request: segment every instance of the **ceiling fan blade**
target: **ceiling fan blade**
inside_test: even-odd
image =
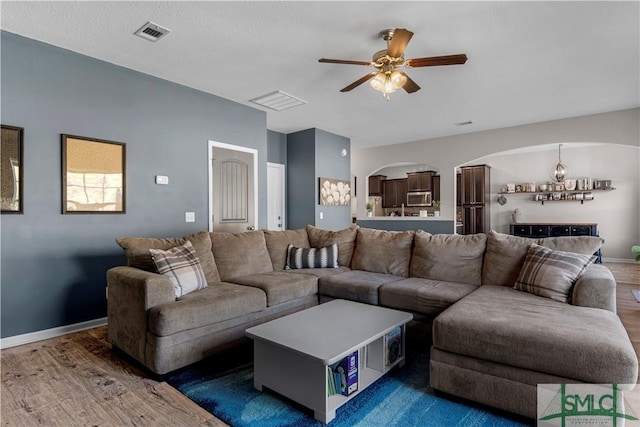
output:
[[[360,85],[374,77],[377,73],[375,71],[364,76],[347,86],[340,90],[340,92],[346,92],[350,91]]]
[[[434,66],[449,65],[464,64],[467,60],[466,54],[453,54],[455,55],[436,56],[432,57],[418,58],[410,59],[406,61],[406,65],[410,67],[421,67]]]
[[[402,73],[406,76],[407,80],[403,87],[404,90],[408,93],[413,93],[421,89],[419,85],[408,76],[404,73]]]
[[[363,61],[345,60],[333,59],[321,58],[318,62],[325,63],[345,64],[356,65],[363,65],[368,66],[372,65],[372,61]]]
[[[392,37],[389,43],[387,51],[388,55],[395,58],[403,56],[405,48],[413,36],[413,32],[409,31],[405,29],[395,29]]]

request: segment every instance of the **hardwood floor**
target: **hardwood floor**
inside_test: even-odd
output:
[[[106,327],[102,327],[4,350],[0,354],[2,382],[0,392],[1,401],[0,420],[4,426],[87,426],[91,425],[114,426],[220,426],[226,425],[164,382],[157,381],[112,351],[106,336]],[[636,302],[629,290],[640,287],[640,264],[608,264],[618,281],[617,298],[619,315],[628,332],[637,354],[640,355],[640,303]]]

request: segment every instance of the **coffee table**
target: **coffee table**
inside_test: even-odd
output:
[[[404,366],[406,324],[414,317],[410,313],[344,300],[335,300],[247,329],[245,334],[254,340],[254,387],[261,392],[264,386],[313,410],[315,419],[327,424],[335,417],[336,409],[361,392],[396,365]],[[358,390],[347,396],[340,394],[329,395],[327,367],[358,351]],[[401,335],[399,356],[394,360],[389,360],[389,351],[387,347],[387,337],[390,332],[401,327]]]

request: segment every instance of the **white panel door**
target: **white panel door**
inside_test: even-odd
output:
[[[267,163],[267,188],[268,192],[267,197],[268,208],[267,221],[267,228],[270,230],[285,230],[285,168],[283,164]]]
[[[255,177],[256,153],[252,150],[237,146],[240,150],[233,149],[233,147],[225,144],[210,142],[210,219],[210,230],[218,232],[240,232],[255,229],[256,221],[257,204],[255,194]]]

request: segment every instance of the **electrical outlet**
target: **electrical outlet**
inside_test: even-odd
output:
[[[169,177],[167,176],[157,175],[156,174],[155,179],[156,184],[163,185],[168,185],[169,183]]]
[[[323,219],[324,215],[324,214],[323,212],[319,212],[319,219]]]
[[[185,215],[185,222],[189,223],[190,222],[195,222],[195,212],[186,212]]]

